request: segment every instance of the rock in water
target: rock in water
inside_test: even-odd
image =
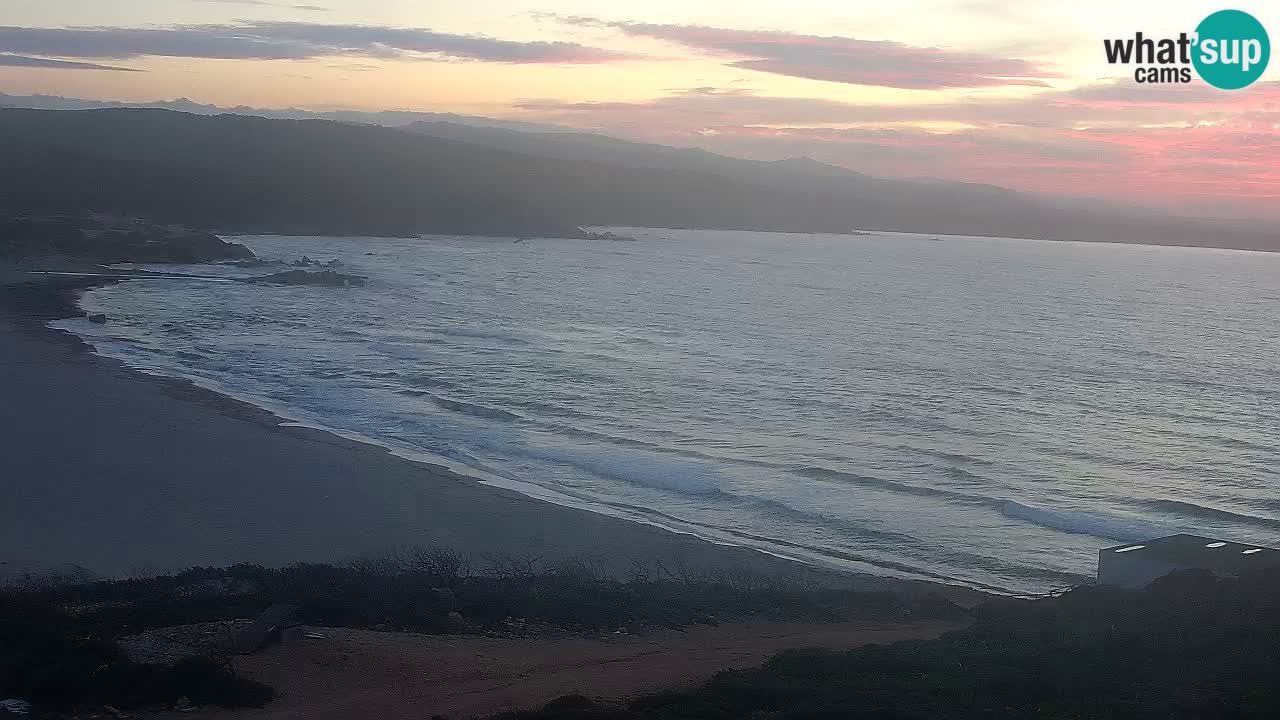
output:
[[[636,238],[616,234],[610,231],[600,233],[588,231],[580,227],[577,230],[577,234],[572,236],[578,239],[597,240],[619,242],[635,242]]]
[[[367,279],[363,277],[338,273],[331,270],[327,270],[319,272],[310,272],[302,270],[292,270],[275,274],[244,279],[245,282],[281,284],[286,285],[306,285],[328,287],[363,287]]]
[[[24,700],[10,698],[0,701],[0,706],[7,714],[20,715],[29,715],[32,711],[32,704]]]

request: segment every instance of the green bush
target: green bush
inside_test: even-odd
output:
[[[608,578],[584,565],[546,566],[532,560],[492,559],[485,570],[473,570],[468,558],[452,551],[415,549],[345,564],[298,564],[279,569],[243,564],[224,568],[195,568],[172,575],[108,582],[47,584],[29,589],[26,594],[54,607],[78,607],[78,618],[103,636],[121,636],[150,628],[251,617],[274,603],[296,605],[304,624],[350,627],[374,627],[430,633],[460,632],[447,614],[456,611],[466,619],[465,632],[501,631],[506,618],[521,618],[575,632],[610,630],[631,624],[678,627],[704,623],[760,619],[824,622],[859,619],[956,619],[965,615],[961,608],[935,595],[906,598],[888,592],[862,592],[840,587],[815,587],[791,579],[727,574],[648,572],[624,581]]]
[[[701,574],[667,570],[659,563],[638,570],[628,582],[609,578],[586,562],[547,567],[533,558],[486,558],[485,569],[475,570],[469,557],[447,549],[412,549],[344,564],[299,564],[277,569],[245,564],[222,568],[194,568],[176,574],[114,581],[87,582],[80,578],[31,579],[23,588],[0,591],[0,693],[30,700],[40,706],[65,708],[94,703],[123,707],[174,702],[185,695],[195,704],[260,705],[270,699],[270,688],[234,677],[224,666],[205,660],[188,660],[169,668],[131,663],[113,640],[150,629],[253,617],[277,602],[297,606],[300,621],[310,625],[391,629],[433,633],[502,633],[556,629],[566,632],[612,631],[633,625],[675,627],[703,623],[757,619],[832,621],[852,619],[958,618],[962,609],[935,596],[906,599],[890,594],[815,587],[783,578],[754,577],[744,573]],[[599,709],[562,706],[555,712],[595,712]],[[525,626],[507,625],[510,618],[524,619]]]
[[[184,696],[194,703],[230,706],[261,706],[271,699],[272,691],[264,685],[236,677],[225,667],[207,660],[184,660],[170,667],[133,663],[109,637],[98,634],[90,624],[47,603],[42,595],[0,594],[0,695],[25,699],[42,709],[68,710],[77,706],[109,704],[122,707],[173,703]]]

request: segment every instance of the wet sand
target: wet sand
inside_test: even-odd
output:
[[[311,429],[286,426],[272,413],[179,380],[141,374],[93,354],[73,335],[45,328],[47,320],[74,312],[74,281],[45,279],[14,293],[15,283],[31,283],[31,276],[0,269],[0,470],[0,577],[78,567],[109,576],[248,562],[275,566],[306,561],[336,561],[405,546],[447,545],[471,554],[479,566],[491,555],[537,556],[550,563],[572,557],[593,558],[614,574],[625,576],[635,561],[680,560],[691,568],[746,568],[754,572],[791,575],[810,572],[805,566],[745,548],[722,546],[650,526],[549,503],[482,484],[441,467],[401,459],[382,449]],[[839,575],[840,581],[871,589],[940,590],[962,602],[978,595],[963,589],[861,575]]]

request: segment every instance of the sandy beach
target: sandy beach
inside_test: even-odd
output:
[[[808,572],[807,567],[752,550],[709,543],[695,537],[545,502],[482,484],[441,467],[401,459],[379,447],[353,442],[324,432],[285,425],[269,412],[177,380],[142,374],[92,354],[76,337],[44,327],[48,320],[74,311],[75,290],[53,291],[51,285],[70,286],[84,281],[50,279],[10,270],[0,276],[6,288],[0,331],[0,419],[7,494],[0,506],[0,571],[5,575],[83,568],[93,573],[114,576],[244,562],[277,565],[309,561],[334,561],[406,546],[444,545],[469,553],[479,562],[491,555],[537,556],[550,563],[573,557],[593,558],[613,573],[625,574],[635,561],[679,560],[693,568],[745,568],[764,573]],[[860,575],[843,577],[864,587],[938,589],[934,585]]]

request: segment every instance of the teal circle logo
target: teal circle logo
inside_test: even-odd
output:
[[[1250,14],[1239,10],[1222,10],[1209,15],[1195,28],[1198,36],[1192,60],[1199,75],[1212,86],[1226,90],[1233,90],[1246,87],[1258,79],[1266,69],[1271,54],[1268,34],[1260,22]]]

